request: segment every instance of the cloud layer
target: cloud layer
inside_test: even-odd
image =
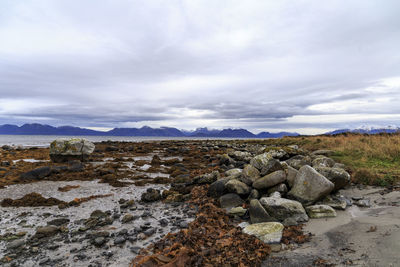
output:
[[[61,0],[23,1],[5,0],[0,11],[0,123],[44,122],[54,125],[68,124],[91,127],[142,126],[173,126],[186,129],[206,126],[219,128],[228,127],[244,127],[254,131],[269,130],[297,130],[304,133],[314,133],[344,127],[400,125],[400,30],[400,1],[332,1],[328,2],[310,1],[141,1],[103,0],[81,1]]]

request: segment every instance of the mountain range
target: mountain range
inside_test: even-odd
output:
[[[168,127],[153,128],[146,126],[139,128],[115,128],[109,131],[98,131],[79,127],[67,126],[54,127],[49,125],[35,123],[31,124],[25,124],[21,126],[8,124],[0,125],[0,135],[60,135],[73,136],[77,135],[96,136],[137,136],[170,137],[201,137],[234,138],[278,138],[286,136],[295,136],[299,135],[298,133],[284,132],[275,133],[263,132],[258,134],[254,134],[245,129],[227,129],[219,130],[204,128],[199,128],[193,131],[188,131],[180,130],[176,128]]]

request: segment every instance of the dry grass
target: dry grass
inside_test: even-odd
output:
[[[280,146],[293,144],[297,144],[304,149],[311,151],[322,149],[327,149],[335,151],[333,158],[338,162],[344,163],[352,174],[352,178],[354,182],[373,185],[388,186],[392,185],[400,181],[400,134],[381,134],[373,135],[351,134],[340,134],[342,135],[328,136],[287,137],[286,138],[265,140],[264,143],[270,145],[276,145]]]

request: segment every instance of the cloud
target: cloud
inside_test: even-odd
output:
[[[0,123],[45,122],[56,125],[68,124],[91,127],[141,126],[147,124],[153,126],[174,126],[187,129],[204,126],[215,127],[245,127],[253,131],[291,129],[310,133],[345,127],[354,128],[361,124],[398,124],[400,90],[400,19],[397,13],[400,7],[399,1],[337,1],[326,3],[310,1],[167,1],[71,1],[3,1],[0,17]]]

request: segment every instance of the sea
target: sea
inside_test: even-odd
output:
[[[242,139],[240,138],[215,138],[193,137],[148,137],[126,136],[68,136],[46,135],[0,135],[0,146],[5,145],[15,146],[30,147],[48,147],[53,140],[60,138],[83,138],[93,142],[110,141],[127,141],[132,142],[151,141],[174,140],[223,140]]]

